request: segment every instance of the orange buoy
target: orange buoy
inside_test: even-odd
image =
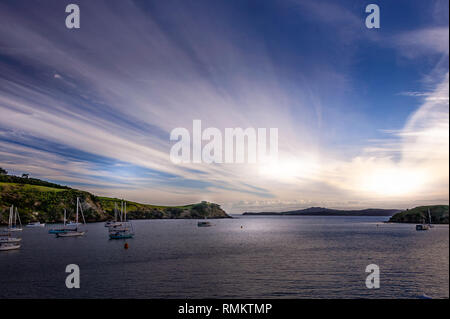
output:
[[[128,243],[125,243],[124,245],[124,249],[128,249],[129,247]]]

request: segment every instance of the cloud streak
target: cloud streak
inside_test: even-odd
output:
[[[393,127],[394,134],[375,145],[349,131],[349,127],[375,138],[375,134],[365,130],[373,113],[366,113],[354,69],[366,32],[360,24],[358,12],[347,7],[323,3],[337,14],[331,20],[314,1],[302,1],[297,4],[304,12],[272,4],[270,15],[278,27],[265,30],[251,14],[245,15],[229,4],[219,1],[200,6],[183,2],[155,3],[148,4],[138,1],[79,1],[83,16],[81,29],[72,32],[61,26],[61,5],[46,2],[25,14],[20,0],[17,5],[0,3],[0,166],[15,172],[30,172],[36,176],[78,186],[101,195],[110,195],[159,204],[178,204],[202,200],[216,201],[232,210],[262,207],[320,204],[351,207],[355,197],[368,202],[385,198],[387,194],[376,192],[379,185],[391,182],[372,175],[391,176],[393,171],[404,183],[402,192],[390,190],[391,197],[384,205],[406,205],[426,187],[430,190],[429,200],[448,198],[448,185],[441,179],[449,174],[441,166],[448,163],[448,152],[436,151],[448,144],[448,96],[448,75],[439,83],[407,91],[405,99],[422,98],[422,105],[406,120],[403,128]],[[201,119],[205,127],[279,127],[280,163],[273,165],[174,165],[169,158],[169,132],[176,127],[191,128],[193,119]],[[371,36],[371,42],[381,50],[395,46],[396,54],[407,57],[414,63],[425,56],[435,61],[449,55],[442,40],[449,28],[430,26],[423,29],[397,34],[380,43],[380,36]],[[313,29],[320,25],[322,40],[310,38],[308,30],[295,29],[298,19]],[[284,28],[293,34],[283,43]],[[335,145],[341,139],[349,151]],[[285,24],[287,13],[296,15]],[[419,186],[408,189],[417,179]],[[328,35],[330,26],[337,32]],[[444,74],[440,68],[432,74]],[[345,28],[338,27],[348,21]]]

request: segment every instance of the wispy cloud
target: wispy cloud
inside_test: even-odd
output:
[[[378,135],[370,132],[371,119],[376,113],[370,111],[360,95],[364,88],[355,71],[361,57],[361,44],[368,39],[381,50],[394,47],[395,53],[416,63],[416,59],[429,56],[434,66],[448,54],[448,41],[442,43],[448,29],[433,26],[384,38],[364,29],[360,9],[328,2],[304,1],[271,4],[270,17],[276,21],[276,28],[269,29],[250,13],[246,16],[226,2],[204,2],[205,7],[185,2],[150,4],[131,1],[80,1],[83,16],[81,29],[68,31],[61,23],[61,5],[46,3],[34,10],[24,12],[20,1],[16,4],[0,3],[0,166],[15,172],[29,172],[36,176],[79,186],[102,195],[109,195],[162,204],[178,204],[206,199],[218,202],[232,209],[306,206],[314,204],[340,206],[373,201],[387,197],[374,189],[375,184],[391,183],[382,176],[397,176],[407,194],[393,190],[387,206],[400,199],[402,206],[427,187],[435,192],[429,199],[448,197],[448,185],[441,179],[449,174],[441,166],[448,162],[448,153],[439,151],[449,139],[444,130],[449,124],[441,119],[448,115],[448,92],[443,89],[449,78],[442,79],[442,66],[431,73],[434,80],[421,87],[396,91],[419,100],[423,103],[409,119],[403,119],[404,127],[393,127],[387,138],[378,138],[377,143],[366,142],[365,136]],[[169,161],[169,132],[176,127],[191,128],[193,119],[201,119],[204,127],[279,127],[280,163],[272,165],[176,165]],[[319,30],[313,38],[310,30]],[[283,38],[286,31],[291,32],[290,37]]]

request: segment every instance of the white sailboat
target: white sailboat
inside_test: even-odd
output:
[[[69,227],[71,226],[70,222],[69,224],[66,223],[67,219],[67,212],[65,208],[64,210],[64,214],[63,227],[61,228],[53,228],[49,230],[49,234],[54,234],[66,232],[75,231],[76,229],[76,227]]]
[[[0,251],[5,251],[18,249],[22,246],[20,244],[14,243],[0,243]]]
[[[9,222],[8,231],[13,232],[18,231],[22,231],[22,224],[20,218],[20,216],[18,212],[17,207],[15,207],[15,210],[13,205],[11,205],[10,210],[9,218]],[[19,228],[17,223],[17,222],[19,222]]]
[[[21,241],[23,239],[16,237],[11,237],[11,233],[7,232],[9,233],[6,233],[0,234],[0,244],[5,243],[17,243]]]
[[[118,221],[117,214],[117,205],[115,202],[114,213],[114,220],[112,221],[108,221],[105,223],[105,227],[115,227],[122,226],[122,213],[121,211],[120,218],[120,222]]]
[[[45,223],[41,223],[38,221],[36,222],[31,222],[26,225],[26,227],[33,228],[41,227],[45,227]]]
[[[73,230],[57,233],[56,234],[57,237],[74,237],[83,236],[85,233],[85,231],[82,231],[78,230],[78,226],[79,224],[78,219],[79,215],[79,211],[81,211],[83,222],[85,225],[85,221],[83,211],[81,205],[79,201],[79,197],[77,197],[76,208],[76,220],[75,222],[76,228],[73,229]]]
[[[126,205],[126,201],[125,204],[122,200],[121,207],[121,223],[119,223],[115,226],[110,227],[109,230],[109,235],[110,239],[125,239],[134,237],[134,230],[131,222],[127,222],[126,217],[127,212]],[[122,217],[123,215],[123,219],[122,221]]]
[[[15,216],[14,213],[14,207],[12,206],[11,205],[10,210],[8,228],[6,232],[0,234],[0,251],[4,251],[9,250],[18,249],[22,246],[18,243],[23,239],[16,237],[12,237],[11,231],[18,231],[19,229],[20,228],[16,228],[17,224],[17,214],[18,216],[17,210]],[[19,219],[20,221],[20,216]],[[14,220],[15,222],[12,221]]]
[[[419,231],[423,231],[428,230],[433,227],[431,224],[431,217],[430,210],[428,207],[428,213],[429,223],[427,224],[425,223],[425,219],[423,219],[422,224],[420,224],[416,225],[416,230]]]

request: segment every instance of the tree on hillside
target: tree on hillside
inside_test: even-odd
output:
[[[7,175],[8,173],[6,170],[0,167],[0,175]]]
[[[22,178],[29,178],[29,174],[28,173],[24,173],[23,175],[22,173]]]

